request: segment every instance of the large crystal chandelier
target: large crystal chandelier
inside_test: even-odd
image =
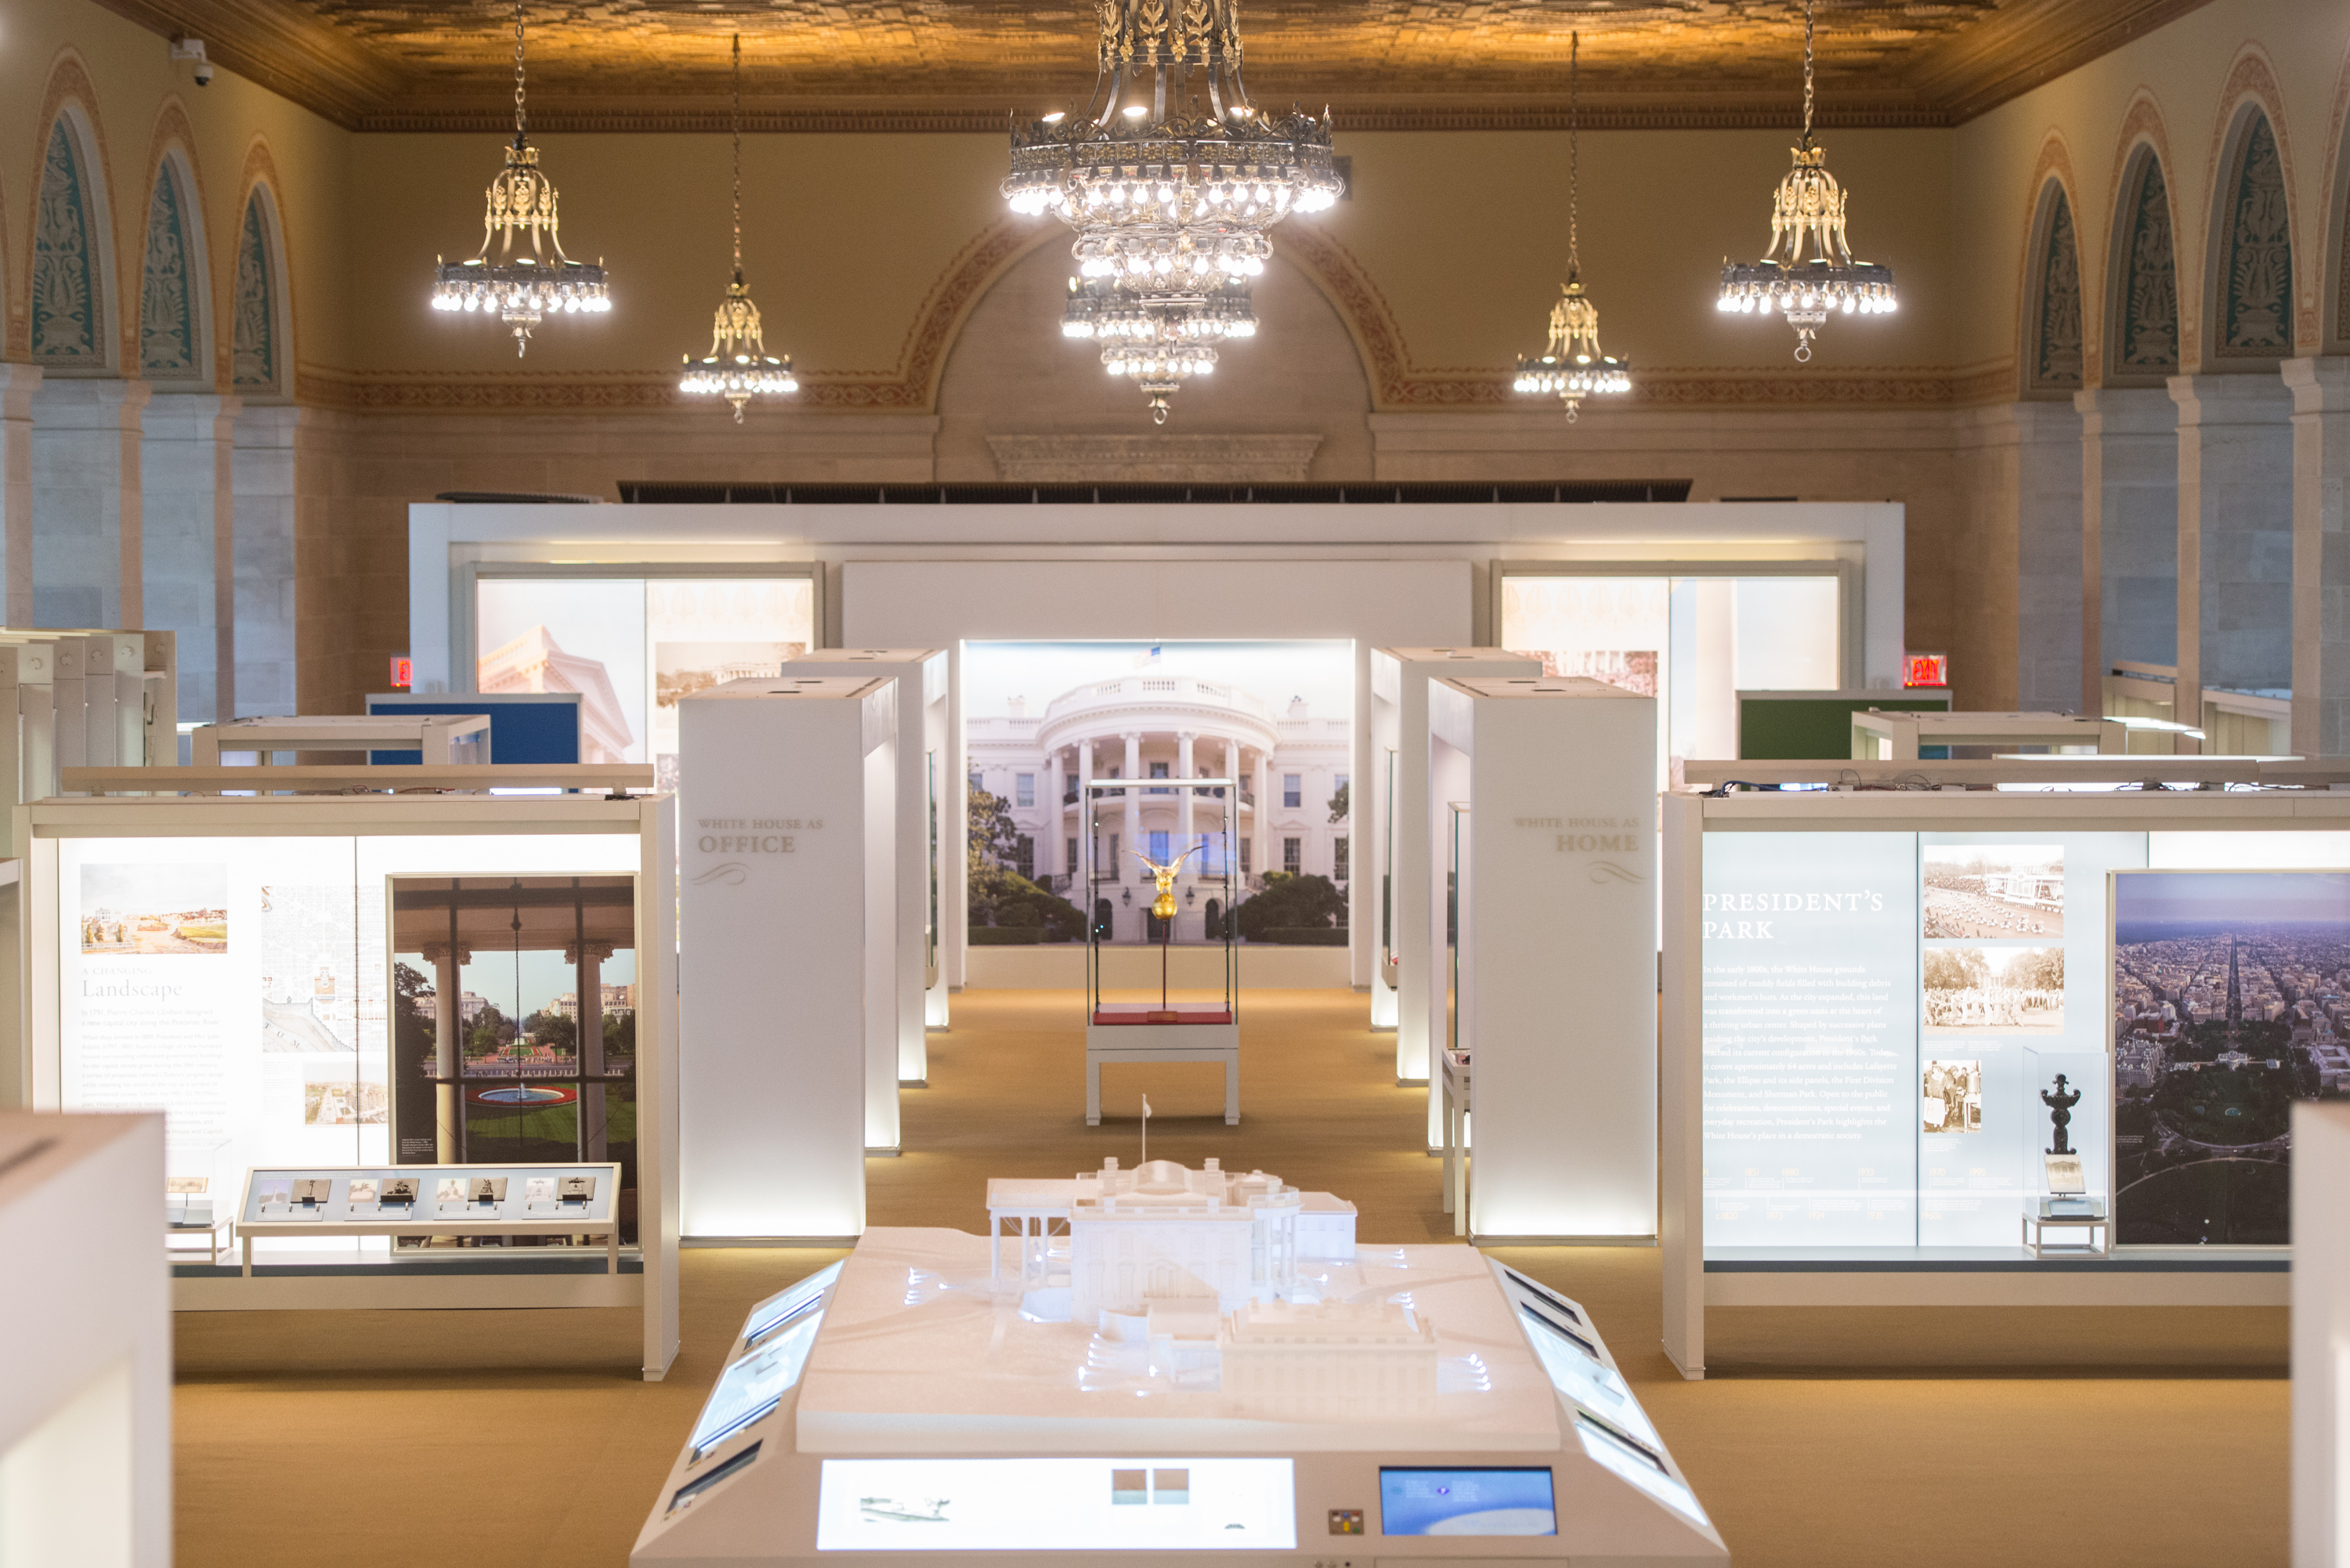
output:
[[[437,257],[432,307],[438,311],[494,312],[512,328],[519,356],[525,352],[531,330],[547,314],[609,311],[604,265],[573,262],[565,255],[558,241],[557,191],[538,167],[538,150],[527,144],[525,81],[524,12],[522,0],[516,0],[515,17],[515,138],[505,153],[505,168],[487,188],[484,241],[477,256],[453,265]],[[494,241],[499,248],[494,260],[490,254]],[[518,254],[526,237],[528,254]]]
[[[1569,245],[1567,277],[1550,316],[1546,346],[1541,356],[1519,358],[1513,389],[1522,394],[1555,394],[1562,400],[1568,423],[1578,420],[1580,400],[1586,396],[1618,394],[1629,391],[1628,363],[1603,354],[1598,342],[1596,309],[1586,295],[1579,278],[1579,33],[1571,35],[1569,114],[1570,144]]]
[[[1082,119],[1055,113],[1012,132],[1012,171],[1001,188],[1015,213],[1054,213],[1078,233],[1072,250],[1078,265],[1062,321],[1066,337],[1100,340],[1105,369],[1137,382],[1159,423],[1184,377],[1211,372],[1218,341],[1252,336],[1256,328],[1249,286],[1273,251],[1265,232],[1290,213],[1324,210],[1338,199],[1328,119],[1297,112],[1269,120],[1250,104],[1244,85],[1235,0],[1097,0],[1101,29],[1097,85]]]
[[[1825,151],[1813,145],[1814,90],[1814,0],[1804,0],[1804,116],[1802,140],[1793,151],[1794,167],[1779,186],[1773,203],[1771,244],[1759,263],[1724,263],[1718,308],[1725,312],[1780,311],[1797,334],[1796,360],[1809,361],[1814,333],[1831,313],[1888,314],[1898,307],[1891,268],[1853,259],[1846,231],[1846,194],[1825,166]]]
[[[769,356],[764,348],[760,313],[747,293],[742,265],[741,193],[740,36],[734,35],[733,46],[733,278],[715,314],[712,342],[708,355],[698,360],[686,355],[680,389],[686,394],[721,394],[733,408],[734,422],[743,423],[744,407],[754,396],[790,394],[798,389],[788,357]]]

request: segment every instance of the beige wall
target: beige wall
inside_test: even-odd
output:
[[[1909,507],[1909,641],[1952,651],[1964,703],[2002,706],[2016,693],[2015,472],[1987,409],[2016,398],[2024,249],[2040,175],[2057,169],[2074,192],[2094,339],[2101,337],[2106,250],[2130,119],[2159,127],[2179,221],[2185,308],[2199,321],[2207,212],[2229,106],[2246,89],[2272,97],[2292,179],[2304,352],[2314,351],[2340,267],[2342,113],[2350,98],[2350,7],[2292,0],[2222,0],[1958,129],[1824,133],[1830,166],[1849,191],[1856,251],[1897,268],[1904,306],[1892,319],[1830,322],[1812,366],[1795,366],[1785,325],[1711,308],[1721,259],[1759,253],[1793,131],[1595,132],[1583,139],[1583,259],[1609,349],[1632,358],[1639,387],[1627,407],[1594,409],[1574,427],[1500,390],[1513,355],[1535,348],[1565,262],[1566,138],[1555,132],[1346,132],[1355,192],[1326,215],[1284,225],[1261,296],[1262,335],[1177,399],[1172,432],[1283,430],[1321,434],[1315,477],[1687,477],[1696,494],[1899,500]],[[159,123],[184,114],[204,202],[214,301],[227,300],[244,181],[265,149],[286,224],[304,422],[298,556],[302,706],[348,707],[405,641],[404,505],[452,487],[602,493],[626,478],[992,479],[989,433],[1149,433],[1139,400],[1056,333],[1066,235],[1049,222],[1009,220],[995,192],[1004,151],[996,135],[760,135],[745,140],[746,265],[775,350],[794,356],[806,389],[790,409],[755,410],[743,426],[673,399],[677,358],[703,348],[727,262],[725,139],[702,135],[557,135],[543,140],[573,255],[612,266],[615,311],[547,325],[519,363],[500,327],[426,308],[432,257],[471,254],[501,142],[494,135],[349,135],[224,73],[200,90],[156,37],[88,0],[0,0],[0,254],[12,358],[23,356],[33,188],[58,60],[68,57],[93,79],[114,218],[118,322],[134,325],[139,241]]]

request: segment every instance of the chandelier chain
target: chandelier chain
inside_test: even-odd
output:
[[[731,118],[733,146],[733,278],[737,285],[742,284],[741,173],[742,128],[741,118],[741,57],[740,36],[737,33],[733,38],[733,99]]]
[[[1807,150],[1812,144],[1814,112],[1814,0],[1804,0],[1804,111],[1802,144]]]
[[[516,0],[515,17],[515,102],[516,141],[519,146],[526,135],[526,118],[525,76],[525,21],[524,0]]]
[[[1570,279],[1579,278],[1579,32],[1571,35],[1569,114],[1570,141],[1569,260],[1568,273]]]

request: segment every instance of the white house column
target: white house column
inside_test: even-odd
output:
[[[615,955],[613,943],[590,941],[572,944],[564,954],[566,961],[575,966],[577,1006],[575,1012],[577,1054],[582,1079],[599,1078],[608,1071],[604,1045],[601,964]],[[579,1114],[581,1159],[599,1162],[607,1158],[608,1141],[607,1085],[600,1082],[583,1082],[580,1087]]]
[[[2292,746],[2297,754],[2335,756],[2350,753],[2350,536],[2345,536],[2345,491],[2350,491],[2350,357],[2288,359],[2282,368],[2282,379],[2293,397],[2293,497]]]
[[[39,368],[20,364],[0,364],[0,625],[25,626],[33,625],[33,401],[43,375]]]
[[[462,1061],[462,967],[471,961],[471,950],[461,943],[426,943],[421,950],[421,956],[435,966],[434,1050],[436,1163],[457,1163],[463,1161],[464,1141],[460,1087]]]
[[[2293,527],[2292,396],[2275,376],[2249,374],[2177,376],[2168,385],[2179,410],[2178,450],[2178,721],[2200,724],[2202,688],[2275,689],[2292,681]]]
[[[1063,864],[1065,828],[1067,808],[1064,802],[1065,751],[1056,746],[1047,753],[1045,780],[1050,822],[1042,863],[1047,887],[1052,886],[1051,879],[1066,870]]]
[[[2102,711],[2105,675],[2116,659],[2168,665],[2176,661],[2178,628],[2178,407],[2163,389],[2091,389],[2074,395],[2082,420],[2083,639],[2081,712],[2094,714]]]
[[[1260,748],[1254,763],[1253,790],[1255,800],[1252,834],[1254,843],[1253,853],[1253,867],[1254,874],[1262,877],[1271,869],[1271,837],[1269,828],[1271,812],[1269,753]]]
[[[1120,735],[1124,744],[1123,778],[1130,783],[1121,791],[1124,807],[1124,823],[1121,852],[1117,857],[1116,878],[1122,883],[1127,880],[1128,867],[1133,864],[1131,855],[1140,849],[1140,792],[1130,784],[1140,775],[1139,746],[1141,734],[1131,732]]]
[[[145,381],[47,378],[33,395],[33,519],[34,619],[40,626],[133,628],[142,624],[140,416],[154,389]]]
[[[142,483],[142,626],[177,632],[178,721],[207,721],[234,716],[234,435],[241,400],[208,393],[173,393],[151,399],[142,414],[140,454]]]
[[[1193,817],[1194,790],[1178,790],[1180,841],[1175,853],[1180,854],[1193,844]],[[1188,731],[1178,731],[1179,757],[1176,771],[1178,777],[1188,779],[1197,776],[1194,763],[1195,732]]]

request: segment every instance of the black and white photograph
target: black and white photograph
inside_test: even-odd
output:
[[[1980,1133],[1982,1129],[1983,1096],[1981,1060],[1928,1060],[1924,1063],[1921,1075],[1921,1130],[1929,1135]]]
[[[1924,1032],[1927,1035],[2053,1035],[2064,1027],[2064,961],[2063,948],[1929,947],[1922,955]]]
[[[1983,940],[2054,939],[2064,935],[2064,860],[2060,845],[1981,846],[1928,845],[1921,849],[1923,933],[1926,938]]]

